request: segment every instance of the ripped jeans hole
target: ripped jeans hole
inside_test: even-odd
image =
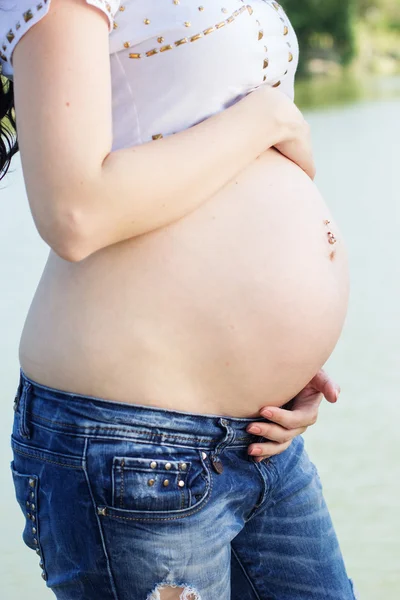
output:
[[[197,591],[192,587],[185,584],[175,584],[167,582],[157,585],[155,589],[149,595],[146,600],[201,600],[201,597]]]

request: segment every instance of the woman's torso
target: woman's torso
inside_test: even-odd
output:
[[[347,309],[349,286],[347,256],[340,231],[313,182],[297,166],[274,150],[267,151],[195,211],[176,222],[142,236],[102,249],[80,263],[68,263],[51,252],[28,314],[20,343],[20,364],[27,375],[42,384],[64,390],[116,400],[203,413],[253,417],[262,405],[282,405],[300,390],[327,360],[339,338]],[[218,8],[222,20],[216,21],[216,5],[207,0],[201,10],[190,0],[155,10],[155,5],[133,0],[124,4],[123,17],[110,37],[113,95],[114,149],[148,141],[152,136],[173,134],[210,116],[265,82],[271,86],[279,82],[282,90],[291,96],[297,59],[297,42],[289,21],[278,4],[259,0],[244,10],[241,0],[228,0]],[[175,20],[188,16],[186,29],[194,36],[236,13],[232,20],[197,39],[176,45],[171,42],[185,38]],[[134,32],[131,19],[134,13],[151,21]],[[156,39],[157,48],[170,45],[171,49],[151,54]],[[338,241],[330,245],[327,232],[332,231]],[[156,28],[159,15],[165,29]],[[209,27],[203,17],[210,11]],[[141,54],[140,58],[129,58],[129,54]]]

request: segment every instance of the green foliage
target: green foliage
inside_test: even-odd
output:
[[[282,0],[282,4],[288,15],[296,31],[298,37],[302,55],[300,68],[304,68],[310,53],[317,55],[319,50],[321,55],[326,57],[328,51],[331,58],[337,60],[343,64],[349,63],[355,54],[355,41],[353,25],[356,12],[356,4],[359,0],[347,0],[340,2],[336,0]]]

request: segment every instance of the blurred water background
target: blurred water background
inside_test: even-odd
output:
[[[362,600],[400,600],[400,524],[399,509],[400,483],[400,437],[398,431],[400,420],[400,234],[400,6],[397,0],[347,0],[344,4],[331,0],[284,0],[285,5],[298,33],[304,57],[299,70],[313,77],[297,81],[296,100],[311,124],[318,172],[316,182],[325,198],[346,242],[350,260],[351,288],[349,309],[342,335],[325,368],[341,386],[342,392],[336,405],[322,403],[318,423],[305,433],[306,446],[321,475],[326,497],[341,544],[349,574],[353,578]],[[12,405],[18,381],[18,344],[24,321],[49,250],[37,233],[29,210],[18,154],[12,162],[12,171],[0,184],[0,379],[2,383],[3,417],[0,422],[0,600],[46,600],[54,597],[41,578],[37,555],[25,547],[21,538],[24,518],[15,500],[9,465],[11,458],[9,439],[13,414]]]

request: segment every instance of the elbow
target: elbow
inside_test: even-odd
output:
[[[88,231],[84,224],[82,216],[80,213],[70,210],[62,214],[52,215],[52,218],[47,218],[43,223],[36,223],[39,234],[42,238],[61,259],[74,263],[84,260],[92,253],[91,249],[90,238]]]

